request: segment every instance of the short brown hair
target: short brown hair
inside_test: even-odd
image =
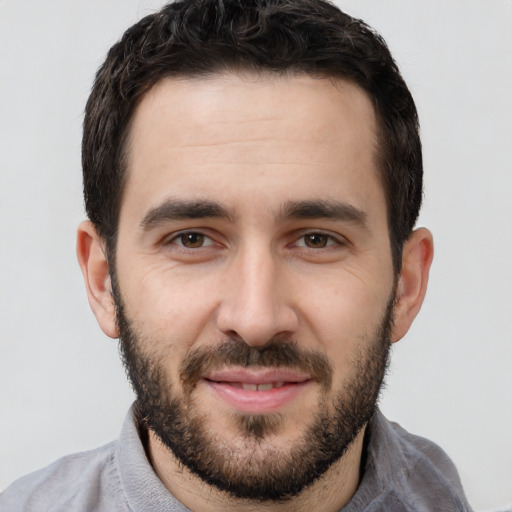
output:
[[[126,137],[134,110],[145,93],[162,78],[178,76],[198,77],[225,71],[244,71],[284,73],[305,73],[313,76],[349,79],[363,89],[372,100],[379,124],[379,160],[386,197],[391,247],[395,271],[400,271],[402,246],[414,227],[422,201],[422,156],[417,113],[413,99],[383,39],[364,23],[346,14],[325,0],[178,0],[141,20],[126,31],[121,40],[112,47],[98,72],[86,107],[82,151],[84,195],[87,214],[101,236],[105,238],[110,254],[115,248],[126,167],[123,157]]]

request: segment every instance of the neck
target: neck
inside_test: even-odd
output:
[[[157,436],[150,430],[148,438],[148,455],[156,474],[173,496],[190,509],[208,512],[253,512],[257,511],[276,512],[304,512],[318,509],[318,503],[322,503],[322,510],[326,512],[336,512],[349,502],[356,491],[359,484],[361,469],[361,463],[365,428],[363,428],[340,460],[333,464],[323,476],[296,496],[285,501],[264,503],[238,499],[214,488],[193,474],[178,461],[167,447],[163,445]]]

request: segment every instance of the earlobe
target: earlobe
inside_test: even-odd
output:
[[[106,335],[112,338],[118,338],[118,333],[115,311],[115,306],[112,294],[108,262],[106,256],[103,238],[98,235],[93,225],[90,221],[85,221],[80,224],[77,233],[77,256],[83,275],[89,302],[92,310],[95,315],[99,325]]]
[[[402,267],[396,291],[396,301],[394,311],[394,324],[390,341],[395,342],[399,340],[406,334],[422,305],[426,293],[430,268],[433,257],[433,240],[431,232],[424,228],[419,228],[412,233],[404,245],[402,257]]]

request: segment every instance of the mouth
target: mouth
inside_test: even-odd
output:
[[[256,369],[239,368],[212,372],[203,377],[202,381],[212,393],[216,397],[231,409],[244,414],[267,414],[280,411],[295,400],[313,381],[310,376],[297,371],[285,369],[268,369],[264,368]]]
[[[277,382],[254,384],[250,383],[238,382],[225,382],[225,384],[230,385],[236,388],[245,390],[246,391],[269,391],[273,389],[280,388],[284,386],[285,382],[281,381]]]

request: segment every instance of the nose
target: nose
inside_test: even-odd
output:
[[[217,319],[217,327],[224,334],[230,337],[239,338],[247,344],[255,347],[264,346],[277,336],[289,336],[297,330],[298,322],[298,317],[293,305],[292,291],[288,285],[286,272],[283,268],[284,262],[280,265],[277,258],[270,251],[260,250],[246,250],[233,260],[227,272],[223,298],[219,307]]]

